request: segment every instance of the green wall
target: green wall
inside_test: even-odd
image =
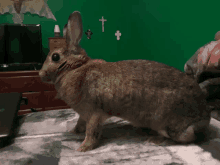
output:
[[[48,4],[56,18],[57,22],[53,20],[26,13],[24,17],[24,24],[42,24],[42,32],[44,52],[46,55],[48,52],[48,38],[54,36],[53,30],[55,25],[58,24],[61,30],[67,21],[69,14],[76,10],[81,11],[83,22],[84,32],[90,29],[94,33],[91,40],[88,40],[85,33],[81,42],[82,47],[86,50],[89,56],[93,58],[101,58],[110,61],[114,61],[132,59],[147,59],[159,61],[175,67],[182,70],[185,63],[196,51],[200,47],[212,40],[214,40],[215,33],[220,30],[219,9],[220,1],[205,1],[203,2],[198,0],[190,1],[184,1],[170,0],[166,1],[162,0],[135,0],[133,1],[119,0],[54,0],[48,0]],[[6,14],[0,16],[0,23],[13,23],[11,14]],[[105,33],[102,32],[101,22],[99,20],[103,15],[106,20],[105,25]],[[115,33],[118,29],[122,34],[120,41],[116,40]]]

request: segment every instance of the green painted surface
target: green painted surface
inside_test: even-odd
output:
[[[197,0],[191,1],[182,1],[170,0],[166,1],[162,0],[137,0],[133,1],[119,0],[79,0],[48,0],[48,4],[56,18],[57,22],[56,21],[28,13],[24,14],[24,24],[42,24],[43,49],[44,53],[48,54],[48,38],[54,36],[54,27],[57,23],[59,25],[62,33],[62,29],[67,21],[69,14],[76,10],[80,11],[82,15],[84,31],[85,32],[89,29],[94,33],[91,40],[88,40],[85,34],[81,42],[82,47],[85,48],[89,56],[93,58],[101,58],[110,61],[114,61],[132,59],[147,59],[159,61],[175,67],[182,70],[185,63],[196,51],[200,47],[212,40],[214,40],[215,33],[220,30],[219,11],[218,6],[220,5],[220,1],[201,1]],[[0,16],[0,23],[13,23],[12,19],[12,15],[8,14]],[[100,20],[103,15],[106,20],[105,25],[105,31],[103,34]],[[116,40],[115,32],[119,29],[122,34],[120,41]]]

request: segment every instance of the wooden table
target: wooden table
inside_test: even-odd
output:
[[[0,72],[0,93],[18,92],[22,92],[22,97],[23,99],[20,106],[20,111],[19,109],[18,115],[20,115],[32,112],[31,109],[32,108],[38,111],[54,110],[55,109],[69,108],[70,107],[66,105],[66,103],[59,99],[55,99],[55,97],[57,93],[53,85],[48,84],[41,82],[39,75],[38,76],[39,71],[10,71],[6,72]]]

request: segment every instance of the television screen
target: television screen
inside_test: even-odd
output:
[[[39,23],[38,25],[34,24],[29,25],[27,24],[22,26],[19,24],[1,24],[0,27],[0,64],[4,64],[23,63],[41,63],[43,62],[42,53],[42,43],[41,26]]]

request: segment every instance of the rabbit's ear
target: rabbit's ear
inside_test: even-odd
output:
[[[83,31],[81,15],[80,12],[76,11],[71,14],[70,15],[68,21],[67,27],[66,38],[67,45],[69,49],[77,49],[75,48],[79,45],[80,39],[81,41]]]
[[[67,25],[66,23],[63,29],[63,37],[66,38],[67,29]]]

